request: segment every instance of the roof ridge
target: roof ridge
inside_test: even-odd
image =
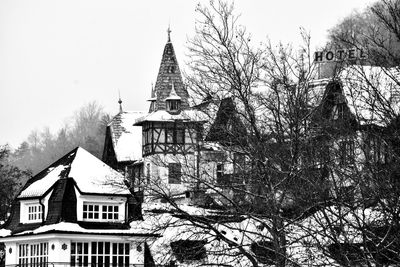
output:
[[[17,199],[24,190],[37,181],[40,180],[45,177],[45,175],[51,172],[50,168],[53,168],[61,164],[64,160],[67,164],[71,165],[72,161],[75,159],[76,153],[80,147],[81,146],[78,146],[57,160],[29,179],[25,184],[20,190],[17,195]],[[72,157],[71,159],[68,157]],[[69,168],[70,170],[70,165]]]

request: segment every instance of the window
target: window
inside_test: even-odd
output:
[[[172,144],[173,142],[174,144],[174,129],[172,128],[167,128],[165,129],[166,135],[166,143]]]
[[[185,129],[181,128],[174,128],[170,127],[172,128],[165,128],[166,136],[166,143],[171,144],[184,144],[185,138]]]
[[[246,160],[245,155],[240,153],[235,153],[233,158],[234,168],[234,173],[240,173],[244,171],[245,170],[245,166]]]
[[[354,148],[354,142],[351,140],[344,140],[339,143],[339,163],[342,165],[350,164],[354,162],[355,153]]]
[[[367,159],[373,163],[387,163],[389,160],[389,153],[387,144],[382,138],[376,137],[371,137],[368,141],[366,149],[367,149]]]
[[[18,249],[18,259],[19,265],[20,267],[29,266],[47,266],[48,258],[48,243],[38,243],[34,244],[19,244]]]
[[[344,118],[345,110],[345,105],[343,104],[338,104],[334,106],[332,110],[332,118],[333,120],[342,119]]]
[[[168,174],[169,184],[180,184],[181,182],[181,165],[178,163],[169,163],[168,166]]]
[[[102,221],[117,221],[119,218],[119,205],[109,204],[84,203],[83,208],[83,220]]]
[[[168,99],[167,104],[168,111],[178,111],[180,108],[180,100],[169,100]]]
[[[28,221],[31,222],[40,222],[42,219],[42,206],[39,204],[32,204],[27,206],[28,208]]]
[[[225,183],[223,182],[224,170],[224,164],[222,163],[217,163],[216,175],[217,179],[217,183],[220,184]]]
[[[119,207],[116,205],[102,205],[102,219],[105,220],[118,220],[118,213]]]
[[[185,134],[185,130],[183,129],[176,129],[176,138],[175,143],[178,144],[183,144],[184,142]]]
[[[217,184],[223,186],[229,185],[232,181],[232,177],[233,178],[231,173],[229,174],[225,173],[225,164],[223,163],[217,163],[216,176],[217,180]]]
[[[114,266],[129,266],[129,255],[130,247],[129,243],[96,242],[71,242],[71,266],[90,266],[103,267]]]

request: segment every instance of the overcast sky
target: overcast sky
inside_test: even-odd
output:
[[[54,132],[63,125],[73,112],[85,104],[95,100],[114,116],[118,111],[118,90],[120,91],[124,110],[147,110],[151,84],[155,82],[164,46],[167,40],[167,27],[171,25],[171,37],[181,69],[188,60],[185,56],[186,39],[194,34],[195,8],[199,0],[35,0],[0,0],[0,145],[7,143],[16,148],[35,129],[39,130],[48,125]],[[235,6],[236,12],[241,14],[240,24],[245,25],[256,41],[263,41],[268,36],[274,43],[279,41],[299,43],[299,28],[303,27],[311,33],[313,47],[322,46],[326,40],[327,30],[355,9],[361,10],[374,1],[368,0],[237,0]]]

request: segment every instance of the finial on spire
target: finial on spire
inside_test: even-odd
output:
[[[122,102],[120,94],[120,92],[118,89],[119,96],[119,100],[118,100],[120,112],[123,112],[122,106]]]
[[[167,30],[168,36],[168,42],[171,42],[170,34],[171,32],[170,25],[169,25]]]

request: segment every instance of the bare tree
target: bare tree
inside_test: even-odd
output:
[[[313,76],[313,68],[309,46],[309,36],[303,31],[305,45],[298,51],[289,46],[280,45],[276,47],[270,43],[257,47],[252,44],[251,37],[243,26],[238,24],[238,17],[234,13],[233,5],[219,1],[211,3],[209,7],[199,6],[197,10],[201,18],[196,24],[196,36],[189,40],[190,73],[187,77],[188,86],[193,93],[198,109],[202,110],[214,123],[205,126],[204,145],[199,144],[197,168],[187,172],[187,183],[193,182],[196,189],[209,194],[209,198],[198,200],[198,204],[219,209],[216,215],[197,216],[182,208],[165,186],[154,184],[152,189],[173,207],[173,214],[200,229],[198,235],[210,235],[207,240],[218,240],[227,246],[221,245],[222,250],[213,252],[219,255],[235,254],[246,259],[253,266],[257,266],[261,263],[279,266],[297,265],[296,258],[289,249],[294,242],[293,235],[288,235],[296,220],[302,217],[312,202],[322,198],[326,190],[321,184],[321,174],[315,171],[315,166],[304,162],[305,152],[310,146],[308,140],[309,120],[312,109],[317,100],[318,89],[308,85]],[[227,235],[226,229],[240,233],[241,236]],[[218,151],[207,148],[214,143]],[[177,163],[185,160],[177,156]],[[162,160],[156,164],[162,166]],[[314,171],[312,176],[310,170]]]

